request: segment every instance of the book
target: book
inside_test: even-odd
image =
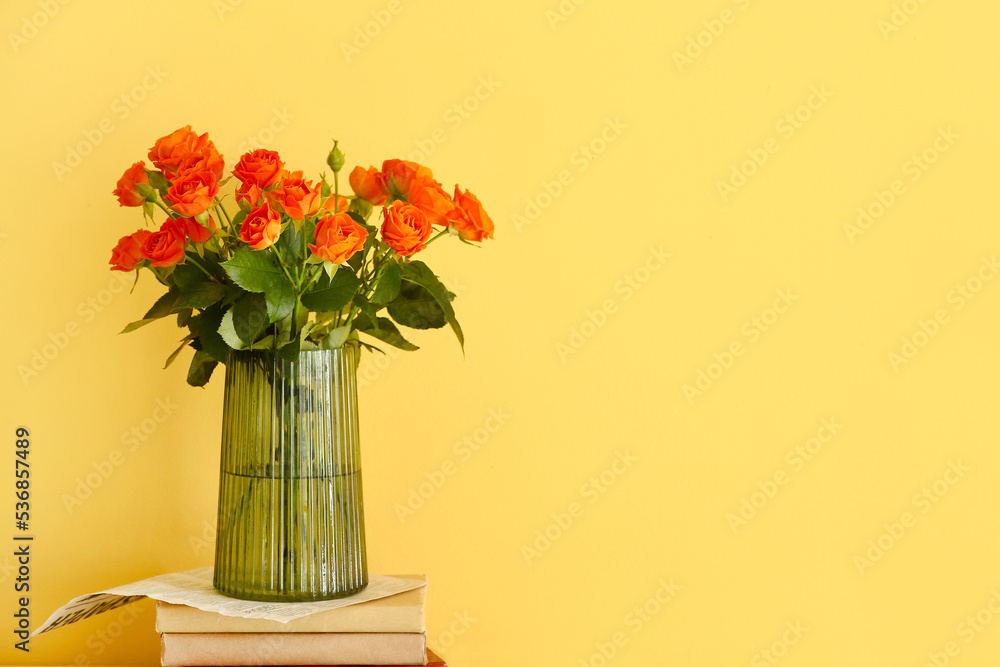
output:
[[[345,633],[425,633],[426,585],[416,589],[374,600],[316,613],[284,623],[278,621],[227,616],[211,611],[204,611],[190,606],[158,602],[156,609],[156,632],[163,633],[324,633],[330,632]],[[426,581],[426,575],[406,575],[406,578]]]
[[[447,667],[447,663],[441,657],[436,654],[429,648],[426,649],[426,663],[423,667]],[[354,667],[411,667],[413,666],[405,665],[377,666],[372,665],[370,666],[351,666]],[[325,667],[323,666],[295,666],[298,667]],[[275,667],[279,666],[271,666]]]
[[[426,651],[426,663],[423,667],[447,667],[445,660],[432,651],[429,647]],[[413,667],[408,665],[376,666],[351,666],[354,667]],[[296,666],[299,667],[325,667],[323,666]]]
[[[239,667],[257,665],[363,665],[380,666],[425,665],[428,658],[425,635],[418,633],[186,633],[176,634],[161,634],[161,666],[166,667],[207,667],[228,666]]]

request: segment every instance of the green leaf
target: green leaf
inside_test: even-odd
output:
[[[301,297],[301,303],[311,311],[320,312],[331,312],[340,310],[350,303],[360,287],[361,282],[354,273],[349,270],[340,269],[336,272],[332,279],[325,275],[321,277],[315,288]]]
[[[388,313],[398,323],[414,329],[427,329],[444,327],[447,323],[447,318],[436,298],[424,287],[408,281],[403,281],[398,297],[388,305]]]
[[[184,327],[188,326],[191,321],[192,317],[192,309],[190,308],[179,310],[177,314],[177,323],[178,327]]]
[[[375,323],[376,320],[363,310],[355,316],[352,325],[356,330],[365,330],[378,327]]]
[[[365,300],[359,294],[359,297],[356,301],[356,305],[359,307],[360,311],[357,317],[356,317],[354,327],[357,328],[363,328],[357,322],[358,317],[365,316],[370,323],[376,323],[377,313],[381,308],[381,306],[375,306]],[[371,324],[372,329],[378,325]]]
[[[196,340],[199,333],[202,320],[201,314],[197,314],[188,319],[187,327],[188,325],[190,335],[187,337],[190,339],[196,339],[192,342],[192,346],[196,349],[201,349],[200,345]]]
[[[160,171],[146,170],[147,180],[152,187],[158,190],[167,190],[170,184]]]
[[[279,266],[275,263],[274,256],[267,250],[254,250],[242,245],[237,249],[232,258],[221,264],[228,276],[238,285],[249,292],[260,293],[279,284],[284,277]]]
[[[120,333],[121,334],[128,333],[136,330],[150,323],[158,320],[160,318],[149,318],[135,321],[128,324]]]
[[[288,225],[280,234],[276,240],[275,244],[286,266],[290,266],[297,263],[301,257],[304,246],[302,242],[303,235],[297,231],[295,225]]]
[[[350,205],[348,213],[354,219],[360,223],[358,224],[365,224],[373,209],[371,203],[358,197],[352,199]]]
[[[208,307],[224,298],[227,293],[227,287],[219,283],[203,281],[181,290],[173,308],[174,312],[187,308],[203,309]]]
[[[373,352],[378,352],[384,356],[386,355],[385,351],[378,347],[359,340],[360,345],[364,348]]]
[[[169,367],[184,348],[188,346],[189,340],[186,338],[181,341],[179,346],[175,350],[167,359],[165,363],[164,368],[165,369]]]
[[[221,304],[224,307],[231,305],[238,298],[248,292],[236,285],[227,285],[227,292],[224,298],[222,299]]]
[[[237,212],[233,218],[232,222],[232,226],[235,234],[239,236],[241,225],[247,216],[247,212],[242,210]]]
[[[391,260],[382,271],[378,280],[373,294],[370,299],[372,303],[381,304],[387,304],[395,299],[398,295],[400,290],[402,274],[402,270],[398,262]]]
[[[181,291],[205,280],[205,274],[196,266],[192,263],[177,264],[173,273],[172,278],[177,286]]]
[[[247,294],[236,301],[233,307],[233,326],[240,339],[248,345],[253,344],[263,333],[268,324],[266,300],[262,294]]]
[[[218,361],[226,362],[232,349],[219,332],[223,317],[222,308],[217,304],[213,304],[200,315],[198,337],[202,349]]]
[[[293,286],[286,280],[281,282],[276,286],[265,290],[265,295],[268,318],[270,322],[276,322],[284,319],[292,312],[295,302],[295,294]]]
[[[451,302],[456,295],[448,291],[433,272],[422,261],[413,261],[401,266],[404,280],[421,285],[431,293],[441,308],[448,322],[455,334],[464,352],[464,335],[455,315]]]
[[[359,331],[398,348],[409,351],[414,351],[420,348],[405,339],[399,330],[392,321],[387,318],[378,318],[378,328],[363,329],[359,329]]]
[[[323,338],[321,348],[324,349],[333,349],[340,348],[347,339],[351,329],[350,325],[345,325],[333,329]]]
[[[299,355],[301,344],[300,336],[295,338],[295,339],[283,345],[279,350],[279,355],[287,361],[296,361]]]
[[[267,349],[271,349],[275,347],[275,335],[268,335],[252,344],[249,349],[255,349],[260,350]]]
[[[357,272],[359,272],[370,250],[373,246],[377,239],[378,228],[370,225],[367,225],[364,218],[354,211],[348,213],[353,220],[364,227],[368,233],[365,243],[362,249],[351,256],[346,263]],[[353,201],[363,201],[358,198]]]
[[[187,376],[187,382],[192,386],[204,386],[209,380],[218,362],[204,351],[196,351],[192,359]]]
[[[233,308],[230,308],[224,313],[218,330],[219,335],[228,346],[233,349],[242,349],[246,346],[237,334],[234,326],[233,315]]]
[[[171,287],[167,292],[159,298],[145,315],[143,319],[157,319],[172,314],[174,305],[178,297],[179,291],[175,288]]]
[[[346,264],[356,272],[360,272],[364,261],[365,251],[360,251],[355,253],[347,260]],[[365,247],[367,250],[367,245]]]

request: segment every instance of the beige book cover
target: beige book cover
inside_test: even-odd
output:
[[[416,589],[371,601],[316,613],[284,623],[272,620],[232,617],[183,605],[158,602],[156,609],[156,630],[160,633],[411,633],[425,633],[426,585]],[[406,575],[405,578],[426,581],[426,575]]]
[[[284,665],[425,665],[427,659],[425,634],[415,633],[189,633],[185,634],[162,634],[161,639],[161,664],[166,667]]]

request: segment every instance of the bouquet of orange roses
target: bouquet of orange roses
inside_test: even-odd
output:
[[[244,154],[231,172],[238,184],[228,211],[221,189],[230,179],[224,177],[224,160],[206,134],[198,135],[187,126],[157,140],[148,155],[154,169],[136,161],[121,177],[114,192],[122,206],[141,207],[148,224],[165,215],[157,230],[142,229],[120,239],[111,254],[112,271],[149,271],[167,290],[143,317],[124,328],[125,333],[171,315],[187,332],[167,361],[167,366],[189,345],[194,351],[186,380],[195,387],[206,384],[218,362],[225,363],[233,349],[275,349],[284,359],[295,360],[301,350],[334,349],[350,341],[377,350],[358,334],[407,350],[418,349],[405,339],[397,325],[420,329],[451,327],[463,347],[464,339],[451,303],[454,297],[426,265],[412,257],[445,234],[472,245],[493,237],[494,225],[475,195],[456,186],[451,197],[425,166],[402,160],[386,160],[380,169],[355,167],[348,179],[354,195],[341,196],[338,177],[345,160],[335,141],[327,160],[334,182],[305,180],[302,171],[287,171],[277,152],[259,149]],[[380,207],[381,227],[367,224],[375,207]]]

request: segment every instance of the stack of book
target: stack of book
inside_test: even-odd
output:
[[[158,602],[156,609],[156,629],[161,635],[161,662],[164,667],[275,665],[357,665],[445,667],[445,663],[426,646],[425,621],[426,586],[395,595],[316,613],[284,623],[269,620],[232,617],[187,606]]]

